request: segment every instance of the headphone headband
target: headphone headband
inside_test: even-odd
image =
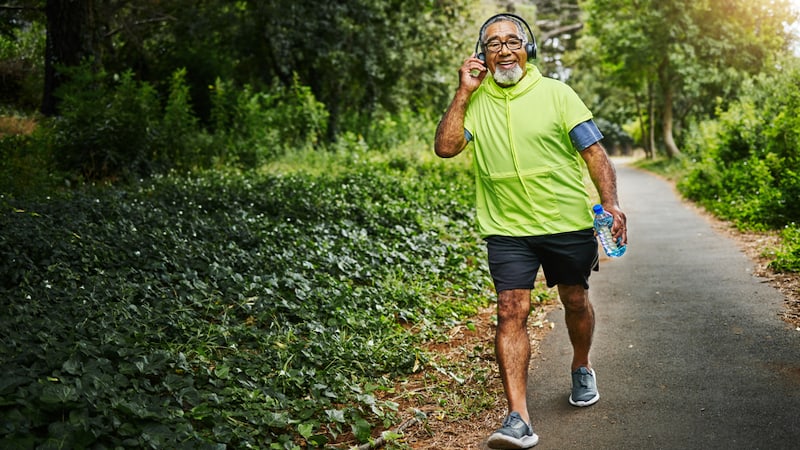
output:
[[[481,40],[485,31],[486,27],[496,19],[506,17],[504,18],[513,19],[524,25],[528,32],[531,41],[525,45],[527,55],[529,60],[536,58],[537,48],[535,37],[529,24],[521,17],[515,14],[509,13],[501,13],[492,16],[484,22],[480,29],[479,34],[474,53],[476,54],[479,59],[485,62],[485,54],[478,51],[482,44]]]

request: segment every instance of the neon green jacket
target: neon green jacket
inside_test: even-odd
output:
[[[553,234],[592,228],[591,205],[585,182],[585,164],[570,140],[569,131],[575,126],[592,118],[592,114],[572,89],[560,81],[543,77],[535,66],[528,64],[526,75],[514,86],[502,89],[489,76],[471,96],[465,118],[465,127],[472,136],[477,189],[476,193],[478,228],[480,235],[529,236]]]

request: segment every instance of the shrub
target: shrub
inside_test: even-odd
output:
[[[87,180],[124,178],[132,179],[177,168],[190,168],[204,165],[204,161],[198,159],[201,137],[197,119],[192,112],[191,101],[185,79],[186,72],[182,69],[175,72],[170,80],[167,98],[162,108],[159,94],[150,83],[137,81],[130,70],[118,76],[110,76],[104,72],[96,72],[86,64],[77,68],[66,69],[71,79],[58,92],[60,99],[60,115],[50,121],[51,149],[61,170],[79,174]]]
[[[130,70],[115,78],[111,84],[107,84],[108,78],[105,72],[94,72],[87,64],[67,70],[71,80],[59,89],[58,95],[61,99],[60,115],[52,121],[53,151],[62,170],[80,173],[85,179],[101,179],[121,177],[131,178],[152,172],[150,153],[156,145],[158,128],[161,109],[156,91],[147,83],[136,82]]]
[[[793,223],[786,226],[781,232],[782,242],[781,247],[776,254],[775,260],[771,262],[769,266],[778,272],[800,272],[800,227]]]
[[[732,103],[726,111],[721,111],[717,120],[694,127],[689,140],[692,155],[696,155],[697,163],[678,187],[686,196],[697,201],[723,217],[734,221],[742,228],[781,228],[789,223],[800,222],[800,206],[794,201],[800,194],[800,159],[795,151],[800,144],[800,92],[797,87],[800,80],[800,65],[788,61],[784,71],[769,75],[761,75],[745,85],[737,102]]]
[[[254,92],[247,86],[238,90],[230,83],[218,79],[212,90],[212,120],[215,152],[210,157],[231,162],[247,168],[257,167],[289,151],[301,150],[313,147],[321,143],[325,135],[328,114],[323,104],[317,101],[309,88],[300,84],[296,76],[291,87],[285,87],[274,81],[269,92]]]
[[[53,174],[54,162],[50,152],[45,150],[46,146],[39,143],[41,136],[37,134],[33,136],[27,135],[13,135],[0,138],[0,193],[8,194],[12,196],[29,195],[44,191],[51,191],[57,183],[57,179]]]
[[[160,127],[161,132],[152,158],[163,170],[168,168],[189,169],[196,167],[207,167],[207,162],[200,159],[200,130],[197,117],[193,113],[189,88],[186,82],[186,69],[181,69],[172,74],[169,89],[169,93]]]

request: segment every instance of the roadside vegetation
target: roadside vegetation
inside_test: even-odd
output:
[[[778,272],[800,272],[800,193],[800,88],[800,65],[795,57],[784,62],[781,72],[760,75],[743,84],[741,94],[726,108],[718,108],[717,117],[694,124],[686,133],[685,154],[678,158],[640,161],[640,166],[663,174],[676,181],[679,191],[687,198],[694,201],[719,218],[729,221],[742,231],[774,231],[780,233],[781,243],[778,248],[763,249],[771,261],[770,268]]]

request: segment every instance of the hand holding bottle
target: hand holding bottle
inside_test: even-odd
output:
[[[602,205],[598,205],[593,206],[594,217],[594,227],[601,245],[608,256],[613,257],[620,257],[625,253],[627,246],[623,241],[622,236],[615,238],[612,233],[612,229],[614,224],[614,217],[608,212],[603,209]]]

